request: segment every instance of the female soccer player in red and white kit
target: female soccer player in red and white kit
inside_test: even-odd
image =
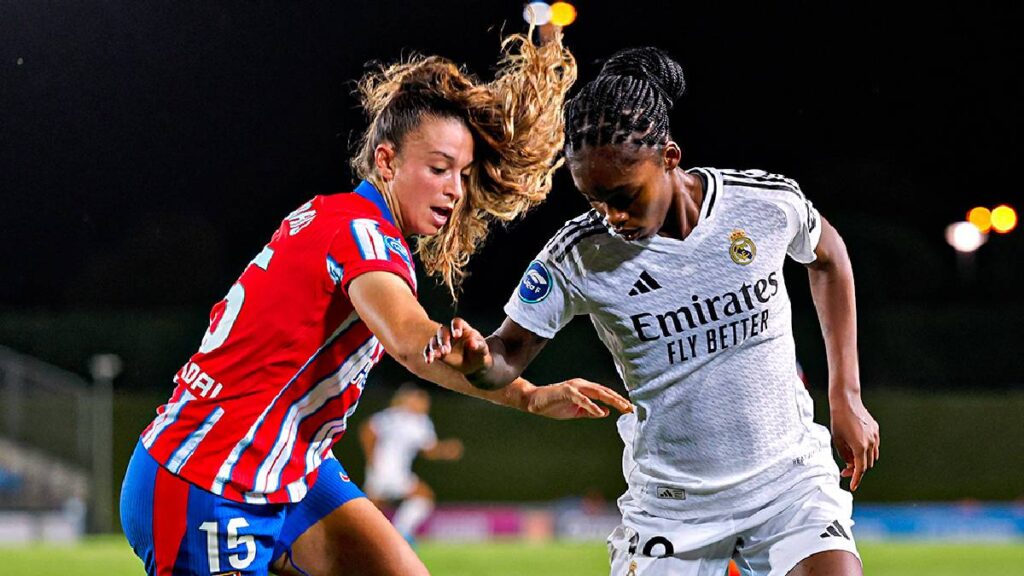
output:
[[[370,123],[352,167],[363,180],[353,193],[317,196],[291,213],[212,312],[210,326],[196,354],[175,374],[175,390],[142,434],[126,474],[121,497],[122,524],[129,541],[150,574],[372,574],[417,575],[427,571],[407,543],[351,481],[330,451],[357,405],[367,373],[386,351],[418,376],[457,391],[551,418],[602,417],[609,412],[596,401],[625,412],[631,405],[609,389],[578,379],[540,388],[520,379],[497,391],[481,392],[448,366],[425,364],[420,347],[439,327],[417,302],[414,264],[406,237],[418,237],[417,252],[426,270],[456,290],[469,257],[486,236],[490,221],[513,219],[544,199],[562,142],[561,101],[575,77],[575,61],[558,39],[538,49],[523,37],[510,38],[496,80],[482,84],[440,57],[416,58],[367,75],[360,86]]]

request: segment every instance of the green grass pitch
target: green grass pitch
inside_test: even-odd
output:
[[[536,544],[517,542],[452,544],[422,543],[417,550],[433,574],[440,576],[511,576],[531,575],[583,576],[608,574],[607,556],[603,543],[558,543]],[[867,576],[1024,576],[1024,542],[963,544],[929,543],[868,543],[860,544]],[[0,547],[0,574],[8,576],[139,576],[144,574],[142,566],[121,537],[101,537],[70,546]]]

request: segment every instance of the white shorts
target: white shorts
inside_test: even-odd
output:
[[[623,522],[608,538],[612,576],[721,576],[725,574],[730,559],[734,559],[744,575],[784,576],[800,562],[813,554],[833,550],[849,551],[859,558],[852,532],[852,495],[840,488],[833,478],[823,477],[801,485],[806,490],[787,492],[765,507],[752,512],[689,520],[667,519],[653,516],[626,502],[622,503]]]
[[[401,500],[407,497],[415,488],[420,480],[415,474],[408,473],[404,474],[389,474],[383,471],[379,473],[373,470],[368,470],[365,483],[363,487],[364,491],[371,499],[382,500]]]

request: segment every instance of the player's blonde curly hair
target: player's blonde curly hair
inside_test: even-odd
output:
[[[453,117],[463,121],[475,137],[474,158],[463,196],[447,223],[436,235],[417,238],[416,252],[427,272],[440,278],[456,298],[471,255],[481,247],[493,222],[511,222],[545,199],[550,190],[553,172],[564,162],[560,155],[564,141],[563,102],[576,77],[576,63],[571,53],[562,45],[560,34],[543,46],[535,46],[525,34],[504,38],[499,68],[492,82],[483,83],[446,58],[415,56],[406,61],[380,68],[364,76],[359,84],[363,107],[371,120],[351,164],[355,174],[383,190],[384,183],[375,169],[374,154],[377,145],[387,141],[398,147],[424,116]]]

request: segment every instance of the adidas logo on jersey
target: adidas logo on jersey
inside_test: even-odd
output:
[[[655,488],[657,498],[661,499],[686,500],[686,493],[684,489],[672,486],[658,485]]]
[[[644,294],[661,288],[660,284],[645,270],[641,272],[638,280],[634,284],[629,293],[630,296],[636,296],[640,294]]]
[[[851,539],[849,535],[838,521],[839,520],[834,520],[831,524],[827,526],[826,531],[820,534],[820,538],[841,537],[851,541]]]

